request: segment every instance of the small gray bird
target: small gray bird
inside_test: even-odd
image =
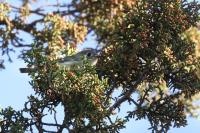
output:
[[[91,48],[86,48],[84,49],[76,54],[75,54],[71,56],[67,56],[63,58],[58,60],[58,63],[63,66],[70,70],[71,68],[72,70],[74,66],[80,66],[80,68],[83,64],[84,59],[85,60],[89,61],[88,62],[91,66],[96,65],[96,64],[98,60],[98,55],[100,50],[95,49]],[[20,72],[23,73],[27,73],[31,72],[35,70],[35,68],[20,68]]]

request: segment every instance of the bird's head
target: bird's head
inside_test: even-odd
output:
[[[99,54],[100,51],[96,49],[90,48],[86,48],[76,54],[72,55],[73,56],[68,56],[60,60],[59,63],[65,65],[65,66],[69,66],[78,64],[79,65],[83,63],[83,60],[88,60],[88,61],[91,65],[95,65],[97,62]]]
[[[99,50],[91,48],[86,48],[84,49],[78,53],[77,54],[78,56],[82,56],[87,59],[89,60],[95,58],[97,58],[99,54]]]

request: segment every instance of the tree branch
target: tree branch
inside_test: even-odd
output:
[[[138,79],[131,87],[126,93],[125,91],[125,94],[119,99],[109,108],[109,112],[111,112],[120,106],[121,104],[129,99],[131,95],[135,90],[136,87],[137,89],[137,87],[141,82],[143,79],[144,81],[145,75],[146,72],[144,72]]]

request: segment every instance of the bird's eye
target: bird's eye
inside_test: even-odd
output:
[[[92,54],[91,53],[87,53],[87,57],[90,57]]]

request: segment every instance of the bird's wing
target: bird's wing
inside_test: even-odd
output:
[[[60,63],[68,62],[72,62],[74,57],[72,56],[67,56],[63,58],[58,61]]]

